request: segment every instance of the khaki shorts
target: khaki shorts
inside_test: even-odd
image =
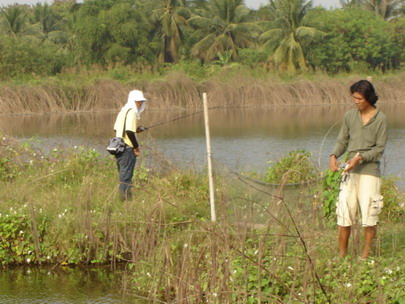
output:
[[[361,222],[363,227],[374,226],[378,224],[378,216],[381,212],[383,205],[383,199],[380,193],[380,186],[381,182],[379,177],[369,175],[365,175],[350,173],[344,176],[340,186],[340,192],[337,203],[337,225],[345,227],[351,226],[357,222],[357,215],[361,214]]]

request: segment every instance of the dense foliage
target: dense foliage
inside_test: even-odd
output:
[[[69,69],[100,67],[106,69],[127,66],[133,67],[136,71],[161,71],[162,67],[179,64],[226,65],[235,62],[244,65],[257,67],[261,66],[271,70],[297,72],[309,69],[334,73],[400,69],[404,62],[405,32],[404,4],[400,1],[342,1],[343,9],[326,10],[319,7],[313,8],[311,1],[299,0],[272,0],[266,5],[257,10],[250,10],[242,0],[88,0],[77,4],[75,0],[56,0],[51,4],[0,6],[0,79],[31,78],[55,75]]]

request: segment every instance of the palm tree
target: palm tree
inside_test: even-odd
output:
[[[364,0],[364,7],[369,10],[375,12],[376,15],[382,17],[386,20],[387,20],[400,14],[400,8],[399,8],[402,3],[403,6],[403,0]]]
[[[53,31],[57,30],[57,26],[58,20],[57,16],[52,11],[50,6],[46,3],[45,4],[37,3],[33,8],[33,15],[31,18],[31,22],[34,24],[39,24],[41,31],[45,34],[47,34]]]
[[[259,28],[256,22],[250,22],[251,16],[251,10],[245,6],[243,0],[209,0],[204,8],[196,11],[196,15],[190,18],[189,22],[196,30],[195,34],[198,41],[191,49],[191,55],[202,60],[207,61],[220,57],[219,54],[223,55],[229,52],[232,59],[238,58],[238,49],[252,45],[255,34],[259,32]]]
[[[261,35],[260,39],[265,42],[264,46],[270,49],[269,60],[282,69],[294,72],[298,69],[307,69],[303,45],[310,42],[323,35],[323,32],[313,27],[307,26],[305,17],[312,4],[311,1],[305,4],[306,0],[271,0],[268,8],[269,10],[270,20],[267,24],[271,27]]]
[[[342,8],[347,8],[360,7],[362,5],[362,1],[364,0],[340,0],[340,5],[341,3]]]
[[[27,11],[24,6],[15,5],[11,5],[13,6],[3,7],[0,8],[0,12],[3,17],[3,24],[4,22],[6,32],[10,35],[13,36],[20,34],[23,32],[26,26],[26,21]]]
[[[185,5],[184,0],[160,0],[161,3],[158,8],[153,10],[151,17],[152,21],[155,25],[155,30],[153,31],[160,36],[161,44],[161,49],[159,57],[162,62],[176,62],[178,57],[178,51],[184,39],[184,27],[188,25],[187,21],[187,17],[189,17],[189,12]],[[153,4],[157,3],[153,0]]]

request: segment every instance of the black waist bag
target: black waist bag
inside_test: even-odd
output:
[[[126,144],[125,143],[123,138],[125,131],[126,121],[127,115],[130,109],[126,112],[125,117],[122,137],[114,137],[109,140],[107,148],[106,148],[109,153],[113,155],[118,155],[124,152]]]
[[[118,155],[125,151],[125,145],[124,141],[122,137],[115,137],[110,139],[108,144],[107,148],[106,148],[109,153],[113,155]]]

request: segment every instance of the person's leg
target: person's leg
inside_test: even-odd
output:
[[[363,227],[365,227],[364,231],[365,235],[365,239],[363,251],[361,257],[364,259],[368,257],[373,246],[373,242],[376,235],[378,219],[378,216],[381,211],[383,204],[382,197],[380,193],[380,185],[381,183],[380,178],[373,176],[365,175],[361,176],[360,184],[359,199],[362,218],[362,223]]]
[[[341,257],[345,257],[347,254],[348,248],[348,244],[351,232],[351,226],[346,227],[340,226],[338,226],[338,239],[339,249],[339,253]]]
[[[131,197],[131,193],[132,179],[136,161],[136,157],[134,154],[133,149],[127,147],[121,155],[117,156],[117,164],[119,172],[119,179],[120,183],[119,187],[120,193],[123,199],[128,199]]]
[[[337,203],[337,207],[336,211],[337,215],[338,235],[338,239],[339,253],[341,257],[346,257],[348,250],[349,239],[351,234],[351,226],[355,223],[356,219],[357,207],[357,194],[356,187],[357,179],[355,175],[351,174],[348,176],[341,182],[340,191]]]
[[[373,242],[376,235],[377,227],[378,226],[373,226],[369,227],[365,227],[365,241],[364,248],[362,254],[362,258],[365,259],[369,256],[370,251],[373,245]]]

